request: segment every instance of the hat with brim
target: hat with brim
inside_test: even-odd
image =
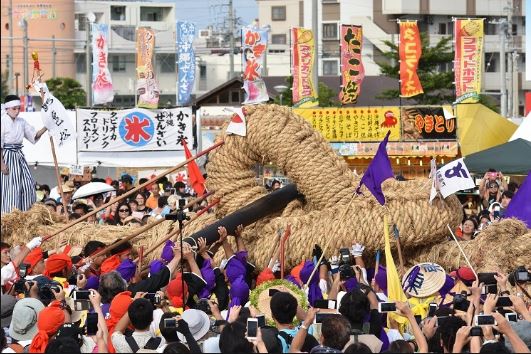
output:
[[[73,182],[72,181],[68,181],[62,185],[62,192],[65,193],[69,193],[73,192],[75,187]]]
[[[422,298],[430,296],[436,293],[445,285],[446,279],[446,274],[444,269],[439,265],[435,263],[420,263],[407,271],[402,280],[402,287],[407,294],[413,297]]]
[[[18,341],[23,341],[32,340],[38,332],[37,325],[38,316],[39,312],[45,308],[41,301],[33,298],[24,298],[17,302],[13,310],[13,316],[9,328],[9,336]]]
[[[181,316],[187,323],[191,333],[196,341],[200,339],[206,335],[210,328],[210,320],[208,315],[204,312],[200,310],[192,309],[188,309],[183,312]],[[186,338],[182,334],[178,332],[178,337],[182,342],[186,343]]]

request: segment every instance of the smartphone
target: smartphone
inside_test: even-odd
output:
[[[86,328],[87,336],[96,335],[96,334],[98,330],[98,314],[94,313],[87,313],[86,324]]]
[[[175,328],[177,328],[177,320],[174,318],[165,318],[164,321],[164,327],[168,329]]]
[[[314,306],[315,308],[328,309],[336,309],[336,300],[326,300],[322,299],[324,300],[316,300]]]
[[[20,278],[24,278],[27,274],[28,269],[32,266],[29,264],[23,263],[19,265],[19,276]]]
[[[379,302],[378,305],[378,310],[380,313],[387,312],[392,312],[396,311],[396,304],[392,302]]]
[[[476,315],[474,318],[474,324],[475,326],[488,325],[497,325],[497,323],[492,315]]]
[[[271,297],[276,293],[280,291],[278,289],[270,288],[269,289],[269,297]]]
[[[148,300],[154,305],[160,304],[161,300],[159,295],[155,293],[149,293],[145,294],[144,298],[148,299]]]
[[[262,328],[266,326],[266,324],[265,315],[261,314],[262,315],[258,315],[254,318],[256,318],[258,322],[258,327]]]
[[[493,277],[498,273],[489,272],[491,273],[479,273],[477,274],[478,276],[479,283],[483,283],[485,285],[493,284],[497,284],[497,282],[495,278]]]
[[[505,316],[507,320],[507,321],[512,322],[518,322],[518,317],[517,313],[513,313],[515,312],[511,313],[506,313]]]
[[[487,285],[484,285],[482,289],[482,295],[487,294],[497,294],[498,292],[497,284],[491,284]]]
[[[481,327],[477,326],[470,328],[470,332],[469,336],[474,337],[472,336],[481,337],[483,336],[483,332]]]
[[[74,300],[89,300],[90,291],[83,291],[77,290],[79,291],[74,291],[72,296]]]
[[[434,317],[435,315],[435,313],[438,308],[437,304],[433,303],[430,303],[429,306],[429,311],[427,317]]]
[[[315,317],[314,323],[321,323],[325,320],[327,316],[337,316],[337,313],[324,312],[322,313],[317,313]]]
[[[247,323],[247,338],[250,339],[256,339],[257,335],[258,327],[258,320],[255,318],[248,318]]]
[[[511,300],[508,296],[502,296],[498,298],[496,305],[496,307],[508,307],[513,305],[513,304]]]
[[[418,325],[420,325],[422,320],[422,316],[420,315],[414,315],[416,321]]]

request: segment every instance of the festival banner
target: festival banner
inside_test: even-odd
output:
[[[92,62],[92,82],[93,104],[104,104],[113,101],[114,97],[113,86],[110,72],[108,68],[108,48],[109,26],[106,24],[91,23],[93,59]]]
[[[431,157],[434,156],[455,157],[458,153],[458,145],[457,141],[429,141],[407,142],[389,142],[387,145],[387,151],[389,156]],[[339,156],[373,157],[377,151],[379,144],[378,142],[362,142],[358,143],[348,142],[341,143],[331,142],[330,144],[332,148]]]
[[[451,111],[451,106],[404,106],[401,109],[402,141],[414,141],[423,139],[440,140],[446,139],[451,140],[456,140],[456,118],[445,119],[444,109]]]
[[[449,163],[437,170],[436,176],[437,180],[436,185],[439,189],[443,197],[444,198],[458,191],[473,188],[476,186],[464,162],[463,158],[460,158]]]
[[[44,102],[41,107],[41,117],[44,126],[48,129],[48,133],[55,138],[58,145],[60,148],[67,141],[76,137],[76,132],[67,112],[62,103],[47,90],[45,90],[44,98]]]
[[[179,108],[150,110],[138,108],[111,111],[78,109],[77,114],[78,145],[79,151],[112,152],[159,151],[169,151],[184,150],[180,139],[185,138],[189,142],[193,142],[192,123],[192,110],[188,107]]]
[[[315,59],[315,46],[313,32],[310,30],[302,28],[291,28],[292,48],[291,52],[292,58],[292,67],[291,69],[293,77],[292,96],[293,106],[303,108],[318,107],[318,94],[312,79],[313,64]]]
[[[384,139],[387,132],[391,129],[390,141],[400,141],[400,111],[399,107],[385,106],[378,107],[335,108],[294,109],[294,113],[298,114],[305,119],[312,125],[314,129],[320,132],[326,140],[331,141],[351,142],[354,141],[380,141]]]
[[[158,104],[160,91],[155,78],[155,73],[153,67],[153,55],[155,44],[155,35],[153,30],[149,28],[137,28],[136,34],[137,38],[136,47],[137,52],[136,57],[137,88],[138,100],[137,107],[150,108],[157,108]]]
[[[456,19],[454,32],[455,34],[455,57],[454,64],[456,95],[456,103],[474,103],[478,102],[481,89],[481,76],[483,64],[484,19]]]
[[[363,42],[362,26],[350,25],[341,25],[340,49],[341,53],[341,90],[339,94],[339,99],[342,104],[356,104],[358,98],[361,90],[361,84],[365,75],[362,60],[362,40]]]
[[[417,25],[417,21],[409,21],[405,22],[399,22],[400,34],[399,47],[400,69],[400,97],[411,97],[423,93],[423,89],[417,74],[418,63],[422,53],[421,43],[419,30]]]
[[[268,34],[267,30],[258,28],[254,26],[242,27],[242,48],[243,78],[243,86],[245,93],[245,98],[243,104],[249,104],[265,102],[269,100],[266,85],[262,78],[262,72],[265,52],[267,49],[267,39]]]
[[[183,106],[189,104],[191,94],[195,79],[195,53],[192,45],[197,27],[192,23],[183,21],[179,21],[177,24],[177,48],[178,78],[177,89],[178,93],[177,98],[178,105]]]

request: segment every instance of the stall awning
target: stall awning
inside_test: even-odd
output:
[[[507,142],[511,136],[517,129],[516,125],[500,115],[481,104],[459,104],[456,106],[457,126],[457,133],[462,155],[466,156]]]
[[[486,150],[469,155],[465,157],[465,162],[470,172],[483,173],[489,169],[493,168],[506,174],[519,174],[526,175],[531,169],[531,142],[520,138],[515,140],[496,146]]]

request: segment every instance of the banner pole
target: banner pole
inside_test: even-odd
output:
[[[447,227],[451,234],[465,260],[470,268],[474,274],[477,280],[479,279],[477,274],[473,267],[472,267],[471,263],[465,253],[460,244],[449,225],[447,223]]]

